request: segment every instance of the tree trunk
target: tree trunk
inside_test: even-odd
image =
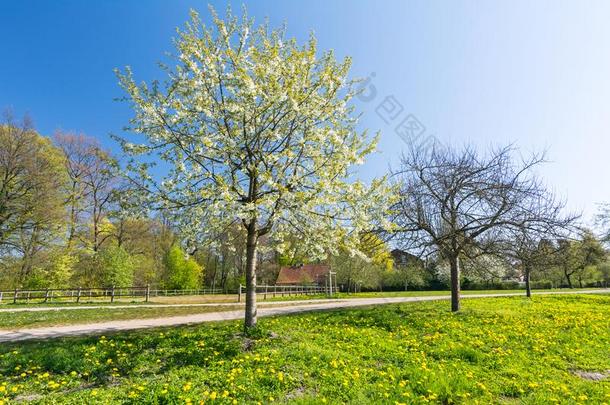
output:
[[[526,265],[525,270],[525,274],[524,274],[526,290],[526,296],[529,298],[531,298],[531,294],[530,275],[530,270]]]
[[[256,274],[257,252],[257,240],[256,221],[252,220],[248,227],[247,239],[246,262],[246,296],[245,319],[244,328],[246,332],[255,326],[257,321],[256,298]]]
[[[460,278],[459,257],[453,256],[449,258],[450,264],[451,286],[451,308],[452,312],[457,312],[460,308]]]
[[[568,285],[569,288],[573,288],[571,280],[571,274],[570,274],[566,272],[564,272]]]

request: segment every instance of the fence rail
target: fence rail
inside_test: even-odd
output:
[[[322,295],[320,294],[332,295],[333,291],[337,291],[335,286],[333,286],[329,289],[328,285],[325,286],[309,285],[259,285],[256,288],[257,297],[262,295],[263,300],[267,300],[269,298],[283,297],[288,296],[311,295]],[[240,284],[238,291],[238,302],[242,302],[242,296],[245,292],[245,287]]]
[[[182,290],[176,289],[172,290],[154,289],[150,289],[150,296],[171,296],[194,295],[199,295],[228,294],[230,293],[219,288],[214,289],[210,288],[211,289],[188,289]]]
[[[28,290],[16,289],[8,291],[0,291],[0,302],[3,300],[12,300],[13,304],[21,300],[28,302],[31,300],[41,300],[44,302],[48,302],[59,299],[73,299],[77,303],[84,299],[88,299],[109,298],[110,302],[114,302],[115,298],[124,297],[142,297],[148,303],[150,295],[150,286],[145,286],[141,287],[137,286],[129,287],[102,287],[86,288],[50,289],[34,289]]]
[[[118,298],[142,298],[147,303],[151,297],[165,297],[195,295],[199,296],[224,294],[229,295],[237,295],[237,302],[242,302],[242,296],[245,292],[245,287],[241,285],[236,290],[228,291],[221,289],[195,289],[175,290],[153,289],[149,286],[107,287],[52,289],[17,289],[0,291],[0,301],[25,302],[35,301],[44,302],[50,302],[54,300],[79,302],[103,299],[107,299],[113,302]],[[319,295],[323,294],[332,295],[333,291],[337,291],[335,286],[300,285],[258,285],[255,293],[264,300],[271,298],[280,297],[306,295]]]

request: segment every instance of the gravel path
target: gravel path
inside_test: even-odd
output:
[[[120,331],[194,324],[208,322],[239,319],[243,319],[243,310],[226,311],[148,319],[140,319],[59,326],[0,331],[0,342],[10,342],[37,339],[46,339],[72,336],[106,334]],[[313,311],[317,311],[366,306],[399,303],[440,300],[450,299],[449,294],[441,296],[401,297],[371,298],[358,298],[334,300],[312,300],[269,303],[264,307],[258,309],[258,316],[263,317]],[[535,295],[564,294],[589,294],[610,293],[610,289],[600,290],[544,292],[535,293]],[[500,293],[498,294],[478,294],[462,295],[464,299],[475,298],[519,296],[524,293]],[[218,304],[180,304],[180,306],[220,305]],[[157,308],[163,305],[150,305]]]

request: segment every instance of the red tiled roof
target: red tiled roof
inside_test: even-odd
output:
[[[300,266],[284,267],[281,268],[276,282],[277,285],[291,285],[314,284],[323,285],[330,269],[329,266],[320,264],[309,264]]]

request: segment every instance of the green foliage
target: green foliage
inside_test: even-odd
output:
[[[7,262],[7,257],[17,258],[19,270],[13,274],[12,284],[21,285],[29,283],[38,284],[44,281],[41,274],[33,274],[41,252],[61,237],[65,220],[64,199],[61,190],[67,179],[63,164],[64,158],[60,151],[46,138],[40,135],[31,128],[31,124],[26,120],[20,125],[16,125],[9,117],[6,122],[0,122],[0,265]],[[8,268],[0,268],[4,272]]]
[[[415,262],[415,261],[405,265],[401,264],[396,265],[393,271],[385,273],[384,283],[384,287],[387,286],[393,289],[402,289],[407,290],[412,288],[417,289],[425,287],[429,281],[429,274],[425,269],[423,263]]]
[[[173,245],[167,253],[165,258],[166,274],[164,284],[167,289],[196,289],[200,287],[200,282],[203,275],[203,267],[196,262],[193,258],[187,257],[184,251],[177,245]]]
[[[0,350],[0,378],[6,388],[0,395],[9,402],[26,395],[44,403],[199,403],[263,403],[332,404],[515,403],[534,404],[563,403],[602,404],[609,401],[610,381],[590,381],[575,374],[580,370],[604,372],[610,368],[610,318],[608,314],[610,296],[563,296],[554,297],[473,299],[464,300],[462,314],[449,314],[445,302],[424,302],[261,319],[255,334],[246,340],[240,334],[242,327],[238,321],[118,334],[108,337],[94,337],[1,345]]]
[[[137,304],[130,304],[123,300],[120,305],[128,307],[116,308],[106,298],[105,302],[96,301],[94,305],[107,305],[103,310],[91,309],[52,310],[40,311],[0,312],[0,329],[28,328],[100,322],[105,321],[111,321],[154,318],[178,316],[221,311],[235,310],[239,309],[240,305],[230,306],[225,305],[219,306],[206,306],[190,307],[177,305],[168,307],[142,307]],[[86,297],[80,300],[79,306],[86,304]],[[43,303],[42,298],[37,300],[45,306],[54,305],[50,303]],[[67,302],[59,304],[54,300],[55,305],[66,306]],[[74,299],[69,301],[74,304]],[[36,301],[31,299],[30,303]]]
[[[576,280],[580,287],[592,281],[602,277],[602,273],[596,270],[596,266],[602,263],[606,257],[606,252],[598,239],[589,231],[585,231],[580,240],[564,240],[560,241],[556,259],[559,267],[562,271],[568,286],[571,288]]]
[[[133,282],[135,263],[133,259],[124,248],[116,246],[108,246],[98,253],[99,259],[99,264],[101,268],[101,281],[104,286],[115,286],[120,287],[127,286],[131,286]]]
[[[333,52],[319,51],[313,34],[304,45],[284,36],[284,29],[274,29],[267,25],[255,26],[253,20],[236,16],[228,9],[224,20],[214,13],[211,24],[204,24],[196,11],[191,11],[191,19],[175,40],[176,58],[161,85],[136,82],[130,68],[117,74],[134,111],[131,130],[141,135],[136,142],[119,139],[125,154],[132,158],[126,169],[141,181],[150,192],[147,197],[161,205],[182,207],[174,213],[181,231],[188,239],[197,240],[219,233],[236,223],[250,223],[251,235],[265,236],[276,243],[276,249],[281,250],[290,235],[298,233],[300,248],[310,256],[320,259],[343,244],[355,251],[360,231],[369,230],[372,223],[388,227],[385,209],[394,201],[392,190],[385,178],[373,179],[368,185],[350,176],[352,167],[363,163],[366,157],[376,149],[377,137],[372,137],[358,127],[352,99],[357,92],[356,82],[348,78],[351,60],[338,61]],[[148,163],[152,156],[169,169],[163,173],[150,176]]]
[[[360,235],[357,251],[361,254],[355,254],[349,249],[343,248],[336,254],[331,256],[329,260],[331,267],[337,274],[337,281],[351,291],[362,288],[371,289],[378,289],[382,287],[384,280],[389,278],[394,274],[393,264],[393,260],[386,244],[377,236],[373,234],[368,233]]]

